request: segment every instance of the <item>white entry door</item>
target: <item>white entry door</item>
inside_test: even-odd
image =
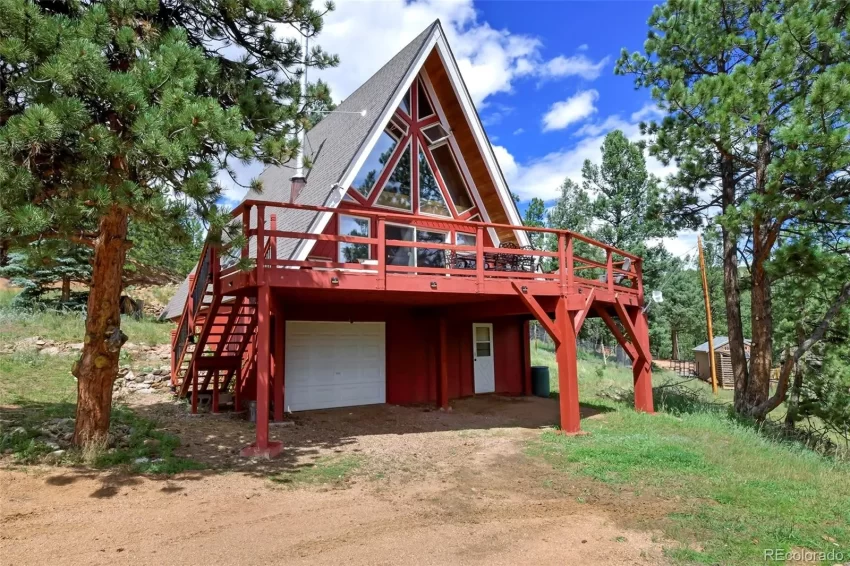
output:
[[[385,354],[385,323],[313,322],[287,321],[286,328],[285,379],[285,404],[288,410],[295,411],[384,403],[386,399]]]
[[[473,330],[474,385],[474,393],[488,393],[495,392],[495,380],[493,346],[493,325],[489,323],[473,323]]]

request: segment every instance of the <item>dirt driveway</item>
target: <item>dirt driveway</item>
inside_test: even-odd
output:
[[[312,412],[296,416],[293,425],[273,428],[272,434],[286,445],[284,456],[272,461],[245,461],[234,454],[253,437],[249,424],[222,416],[187,417],[181,407],[151,397],[136,409],[155,417],[167,428],[182,437],[184,454],[207,463],[214,469],[164,478],[52,468],[0,470],[1,511],[0,552],[3,564],[635,564],[663,563],[659,535],[645,529],[666,510],[636,494],[620,492],[560,473],[527,452],[528,444],[556,419],[557,405],[549,399],[508,399],[495,397],[458,401],[450,414],[419,408],[381,406]],[[338,481],[314,483],[300,481],[331,461],[355,462],[356,470]]]

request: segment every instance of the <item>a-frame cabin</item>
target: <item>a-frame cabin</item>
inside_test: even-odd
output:
[[[309,166],[301,170],[293,163],[268,169],[261,175],[263,194],[249,193],[232,214],[249,235],[249,245],[241,250],[205,248],[199,265],[167,307],[164,317],[178,321],[173,341],[172,382],[180,395],[191,395],[195,412],[200,398],[208,398],[214,413],[229,400],[240,410],[248,400],[257,402],[257,440],[243,453],[274,455],[281,447],[268,439],[268,419],[284,420],[285,412],[379,403],[448,405],[451,398],[490,393],[530,395],[529,320],[537,319],[555,341],[559,370],[561,426],[566,433],[580,430],[575,336],[587,316],[601,316],[634,361],[636,407],[652,412],[650,356],[639,258],[566,230],[525,229],[438,20],[432,24],[306,135],[304,149]],[[231,266],[234,255],[257,259],[254,269],[242,272]],[[572,252],[576,240],[596,249],[596,259],[581,257]],[[544,234],[547,250],[531,247],[531,234]]]

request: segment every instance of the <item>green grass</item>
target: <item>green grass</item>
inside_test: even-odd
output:
[[[43,428],[58,419],[74,419],[77,383],[70,373],[76,354],[46,355],[31,349],[20,349],[13,353],[0,355],[0,453],[9,454],[18,464],[34,464],[44,462],[46,456],[57,449],[42,433]],[[84,465],[96,468],[121,468],[131,472],[162,474],[170,474],[203,468],[202,464],[174,455],[175,450],[179,445],[179,438],[157,429],[155,422],[138,416],[125,406],[113,406],[110,432],[118,439],[114,446],[83,450],[70,447],[56,463],[75,466]],[[35,336],[54,341],[83,341],[83,317],[78,313],[66,313],[29,311],[19,312],[9,306],[13,293],[5,291],[0,294],[0,341],[14,341]],[[171,326],[147,320],[139,321],[125,317],[121,327],[138,343],[157,344],[168,342]]]
[[[80,313],[64,313],[52,311],[19,311],[4,306],[0,311],[0,341],[13,342],[37,336],[43,339],[64,342],[83,342],[85,329],[84,324],[84,315]],[[170,339],[171,324],[159,322],[148,318],[136,319],[126,316],[122,316],[121,328],[132,343],[153,345],[167,343]]]
[[[674,545],[665,551],[674,562],[686,564],[753,564],[763,562],[765,549],[805,549],[824,552],[838,551],[850,558],[850,466],[788,442],[774,441],[747,424],[735,421],[729,414],[730,391],[714,397],[706,384],[694,380],[683,385],[658,388],[662,384],[681,383],[681,379],[666,372],[654,371],[655,398],[658,415],[639,414],[610,392],[630,389],[632,377],[629,368],[605,367],[590,355],[579,361],[580,396],[583,403],[608,406],[617,409],[600,419],[583,420],[582,427],[589,435],[570,438],[549,431],[529,447],[529,453],[542,457],[563,473],[593,478],[602,489],[632,490],[674,503],[675,510],[657,526]],[[539,347],[532,355],[533,363],[554,366],[554,354]],[[557,375],[552,366],[553,391],[557,391]]]
[[[76,382],[70,372],[75,357],[68,355],[43,355],[31,350],[29,351],[19,351],[12,354],[0,355],[0,405],[28,403],[74,403],[76,399]]]
[[[270,478],[272,482],[286,486],[323,485],[341,485],[361,470],[364,463],[364,457],[356,455],[348,455],[344,456],[328,456],[318,458],[315,462],[276,474]]]

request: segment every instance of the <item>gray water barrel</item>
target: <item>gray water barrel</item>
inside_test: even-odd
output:
[[[550,383],[549,366],[531,366],[532,395],[536,396],[549,398],[550,394]]]

